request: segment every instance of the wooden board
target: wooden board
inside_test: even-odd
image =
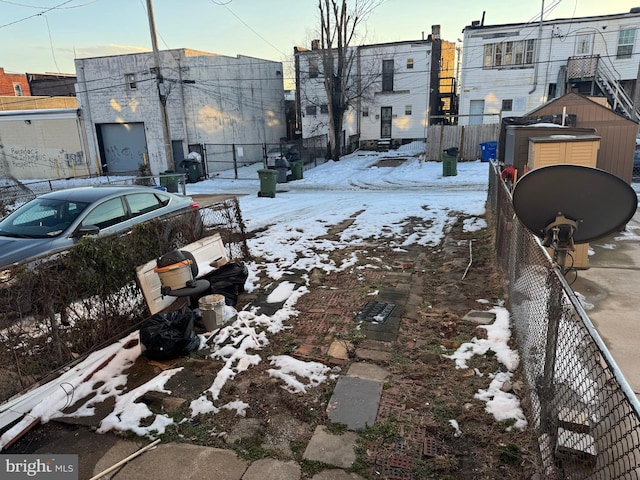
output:
[[[190,252],[193,255],[198,266],[198,279],[227,263],[228,259],[226,250],[219,234],[206,237],[179,249]],[[177,300],[177,297],[162,295],[160,277],[153,271],[157,264],[155,259],[143,265],[136,268],[136,276],[151,315],[153,315],[167,308]]]

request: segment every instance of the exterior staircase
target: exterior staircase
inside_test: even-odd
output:
[[[632,99],[622,86],[615,73],[597,54],[592,56],[570,57],[567,64],[567,82],[591,81],[606,96],[614,111],[619,113],[634,121],[640,122],[640,111],[634,107]]]

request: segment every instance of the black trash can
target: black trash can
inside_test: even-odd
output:
[[[188,158],[183,160],[180,164],[181,167],[186,174],[188,183],[195,183],[199,181],[203,178],[203,172],[201,162],[195,159]]]

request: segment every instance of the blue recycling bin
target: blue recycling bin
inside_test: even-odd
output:
[[[493,159],[494,161],[497,157],[497,141],[491,141],[487,142],[480,143],[481,153],[481,158],[482,162],[488,162]]]

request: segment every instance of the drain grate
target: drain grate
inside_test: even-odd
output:
[[[396,305],[392,303],[376,302],[367,302],[358,312],[355,317],[355,320],[368,322],[374,324],[379,324],[384,323],[395,309]]]

